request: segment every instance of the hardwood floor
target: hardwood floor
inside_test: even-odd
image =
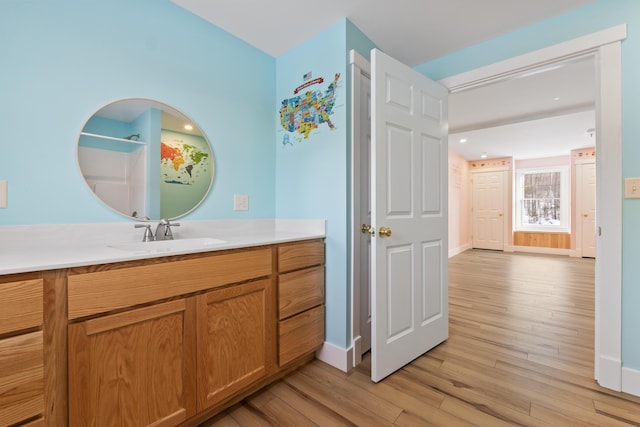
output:
[[[376,385],[370,381],[369,356],[352,372],[344,373],[317,360],[226,411],[205,425],[218,427],[233,426],[497,426],[512,425],[545,426],[640,426],[640,398],[600,388],[593,379],[594,339],[594,260],[567,257],[471,250],[449,259],[450,339]]]

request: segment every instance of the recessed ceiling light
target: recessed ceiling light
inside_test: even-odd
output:
[[[487,158],[487,154],[485,153],[484,152],[481,156],[482,159],[486,159]]]
[[[467,142],[467,139],[465,138],[463,138],[458,141],[463,144]]]
[[[552,99],[555,101],[559,101],[560,99],[560,97],[556,97]]]
[[[184,129],[189,130],[193,130],[193,126],[189,124],[185,124],[187,125],[184,125]]]

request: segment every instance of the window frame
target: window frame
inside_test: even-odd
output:
[[[571,225],[571,202],[570,171],[568,166],[551,166],[547,167],[521,168],[516,171],[514,191],[514,231],[524,231],[569,232]],[[524,177],[528,174],[560,172],[560,225],[530,224],[522,224],[522,209],[524,197]]]

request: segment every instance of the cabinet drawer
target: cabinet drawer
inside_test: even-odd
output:
[[[278,247],[278,272],[284,272],[311,266],[324,264],[325,250],[323,240],[316,240],[314,241],[282,245]]]
[[[324,340],[324,306],[319,306],[290,318],[279,322],[279,365],[282,366],[302,355],[306,354],[315,350],[321,346]]]
[[[32,280],[19,281],[4,283],[0,283],[0,334],[41,326],[43,321],[43,279]]]
[[[272,248],[258,249],[224,253],[185,260],[172,261],[164,263],[77,274],[68,276],[68,318],[72,319],[136,305],[234,283],[259,277],[271,275],[273,271]]]
[[[280,275],[278,287],[279,315],[280,320],[284,319],[301,312],[324,303],[324,285],[325,275],[323,266],[319,266]]]
[[[44,398],[43,333],[39,331],[0,340],[0,427],[10,426],[20,422],[44,414]]]

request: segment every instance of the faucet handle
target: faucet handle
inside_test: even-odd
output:
[[[168,220],[167,219],[165,226],[164,239],[167,240],[173,240],[173,236],[172,232],[171,227],[176,226],[180,226],[180,223],[172,223]]]
[[[145,228],[144,236],[143,236],[142,240],[143,242],[154,241],[155,239],[152,231],[151,230],[151,225],[149,224],[135,224],[134,227],[137,228]]]

